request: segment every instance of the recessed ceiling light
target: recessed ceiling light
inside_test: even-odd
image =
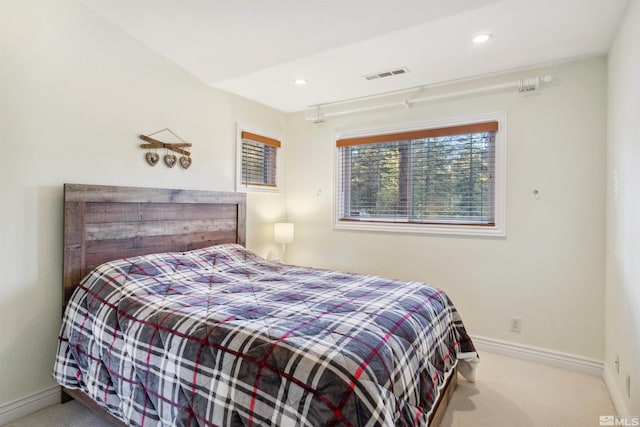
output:
[[[482,33],[484,34],[480,34],[473,37],[472,41],[476,44],[481,44],[486,42],[491,39],[492,35],[488,33]]]
[[[298,79],[294,80],[294,83],[299,86],[303,86],[307,84],[307,80],[303,79]]]

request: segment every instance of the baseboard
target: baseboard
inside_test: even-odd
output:
[[[471,336],[477,350],[490,352],[520,359],[544,364],[565,369],[581,372],[596,376],[603,377],[604,363],[598,360],[585,357],[527,345],[478,336]]]
[[[619,389],[616,385],[614,377],[609,367],[605,365],[604,370],[603,378],[616,411],[618,416],[631,416],[636,414],[630,414],[624,398]]]
[[[60,394],[61,390],[60,386],[53,386],[48,388],[24,397],[8,403],[0,405],[0,425],[6,424],[50,406],[54,405],[60,402]]]

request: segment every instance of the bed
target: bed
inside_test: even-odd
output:
[[[471,381],[478,356],[455,308],[444,292],[421,283],[396,281],[373,276],[299,267],[266,261],[245,248],[246,195],[237,193],[65,184],[64,195],[63,321],[53,375],[66,393],[122,425],[241,426],[343,425],[347,426],[438,425],[457,380],[458,370]]]

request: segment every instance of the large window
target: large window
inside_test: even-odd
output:
[[[370,134],[365,136],[339,138],[337,142],[338,160],[337,228],[364,228],[409,231],[444,232],[460,234],[504,234],[501,193],[496,178],[502,171],[496,160],[499,121],[493,120],[452,126],[422,128],[399,132]]]
[[[278,184],[278,154],[281,144],[278,140],[255,133],[245,131],[241,131],[239,140],[238,184],[238,190],[245,190],[249,189],[258,190],[269,191],[277,190]]]

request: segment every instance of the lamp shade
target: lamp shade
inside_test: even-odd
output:
[[[293,242],[294,238],[294,223],[274,223],[274,239],[276,243],[280,243],[285,244]]]

